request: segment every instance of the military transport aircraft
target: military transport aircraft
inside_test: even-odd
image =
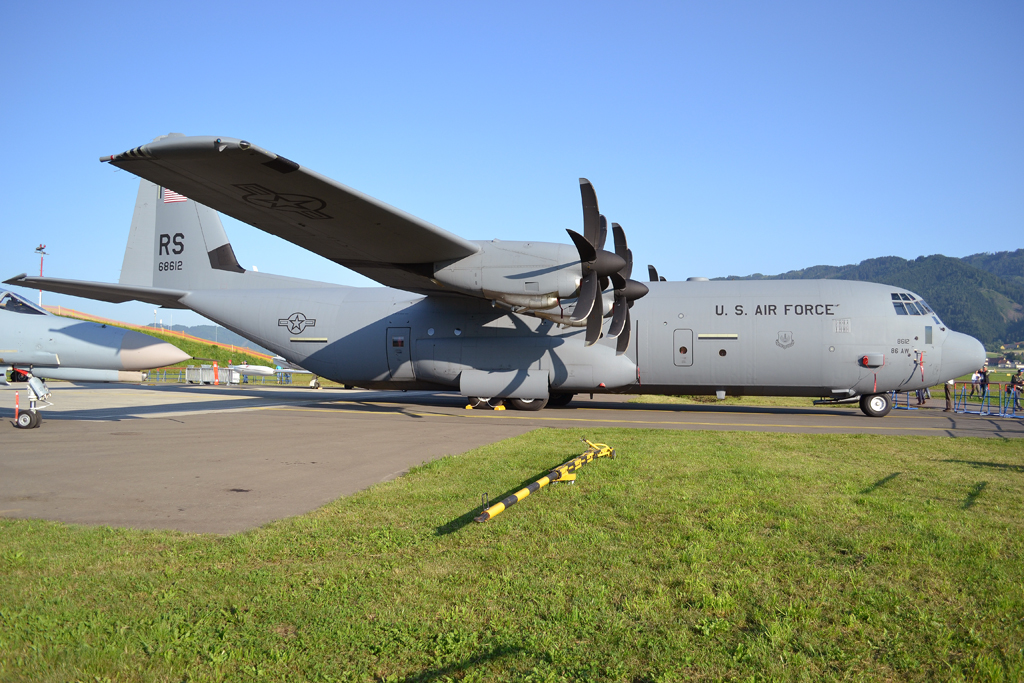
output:
[[[6,384],[5,378],[7,371],[12,371],[12,381],[29,381],[33,378],[96,382],[142,380],[137,371],[170,365],[191,358],[184,352],[170,344],[141,333],[98,323],[70,319],[56,316],[11,292],[0,292],[0,383]],[[39,415],[30,410],[25,413],[28,422],[16,426],[33,428],[39,424]],[[30,391],[41,397],[38,390],[48,393],[43,384],[33,383]]]
[[[592,185],[582,178],[583,234],[568,230],[572,244],[506,241],[470,241],[334,181],[243,139],[173,135],[101,160],[143,177],[118,285],[21,275],[7,283],[114,302],[133,300],[194,311],[324,377],[360,387],[457,391],[474,401],[503,400],[513,408],[529,410],[568,403],[575,393],[623,393],[812,396],[830,403],[858,401],[866,415],[883,416],[893,407],[886,392],[930,386],[980,367],[986,357],[979,341],[948,329],[920,296],[893,286],[836,280],[639,282],[631,279],[632,258],[622,226],[611,224],[613,251],[604,250],[608,230]],[[220,211],[365,275],[386,287],[346,287],[246,271],[238,264],[216,212]]]

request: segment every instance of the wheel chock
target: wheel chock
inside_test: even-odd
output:
[[[475,407],[480,408],[489,408],[496,411],[502,411],[507,409],[503,404],[496,406],[491,406],[485,402]],[[467,410],[472,410],[476,408],[471,404],[467,404],[464,408]]]

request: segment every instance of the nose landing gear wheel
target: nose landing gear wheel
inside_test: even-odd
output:
[[[15,426],[20,429],[29,429],[38,427],[42,419],[36,411],[21,411],[18,416],[15,422]]]
[[[893,406],[892,402],[888,394],[873,394],[860,397],[860,406],[863,413],[870,417],[883,417],[889,413]]]

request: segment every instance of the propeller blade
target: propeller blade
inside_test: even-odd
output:
[[[595,300],[595,297],[600,298],[599,279],[597,273],[591,272],[584,277],[580,286],[580,290],[576,306],[571,317],[572,321],[580,321],[586,319],[592,312]]]
[[[585,345],[588,346],[592,345],[600,338],[603,321],[603,300],[600,289],[596,289],[595,297],[592,303],[593,308],[587,320],[585,340]]]
[[[632,272],[632,252],[629,250],[625,234],[620,224],[616,223],[612,223],[614,241],[615,253],[622,258],[626,264],[624,268],[619,271],[621,276],[625,279],[629,279]]]
[[[624,231],[619,223],[612,223],[614,246],[615,253],[625,258],[625,253],[628,248]]]
[[[599,215],[600,227],[598,241],[595,246],[599,249],[603,249],[607,238],[608,224],[604,215]]]
[[[612,338],[617,337],[622,333],[628,316],[629,304],[625,296],[615,292],[612,320],[608,331],[607,336]]]
[[[658,272],[654,265],[648,265],[649,278],[651,282],[659,282],[659,277]]]
[[[566,229],[578,251],[581,262],[594,262],[597,258],[597,250],[585,237],[570,229]]]
[[[590,244],[596,246],[598,242],[600,230],[600,217],[596,192],[590,181],[584,178],[579,178],[580,184],[584,221],[584,235]]]
[[[623,355],[629,346],[631,329],[631,322],[629,313],[627,308],[625,319],[625,324],[622,333],[618,336],[616,346],[616,355]]]

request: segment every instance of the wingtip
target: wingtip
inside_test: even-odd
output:
[[[22,273],[17,275],[4,281],[3,280],[3,284],[15,285],[20,283],[19,282],[23,279],[27,277],[27,273]]]

